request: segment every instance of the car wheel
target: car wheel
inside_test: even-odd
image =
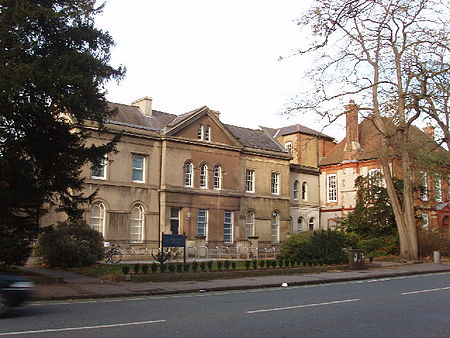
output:
[[[8,309],[8,301],[6,297],[4,295],[0,293],[0,317],[4,315]]]

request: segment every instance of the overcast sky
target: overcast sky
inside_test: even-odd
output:
[[[279,115],[289,101],[302,87],[302,76],[308,61],[305,57],[294,57],[278,62],[279,56],[287,56],[302,45],[301,31],[295,22],[310,1],[288,0],[277,1],[263,0],[229,0],[225,1],[203,0],[107,0],[103,14],[97,17],[97,26],[110,32],[116,43],[112,51],[112,64],[116,66],[121,64],[127,67],[126,78],[117,85],[114,81],[108,84],[108,101],[128,104],[141,97],[148,96],[153,97],[153,109],[171,113],[180,114],[205,105],[221,112],[221,120],[226,123],[256,129],[258,125],[278,127],[299,123],[321,131],[322,126],[314,116],[286,118]],[[324,129],[327,134],[340,138],[339,127]]]

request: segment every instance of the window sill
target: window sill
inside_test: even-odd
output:
[[[102,180],[108,180],[106,179],[108,178],[104,177],[91,176],[91,179]]]

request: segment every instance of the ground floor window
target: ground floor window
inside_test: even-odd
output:
[[[170,230],[172,234],[179,234],[179,225],[180,221],[179,216],[180,209],[178,208],[172,207],[170,211]]]
[[[279,241],[279,219],[279,215],[277,212],[273,212],[272,214],[271,227],[271,242],[274,243],[278,243]]]
[[[207,236],[208,218],[208,210],[206,209],[200,209],[198,210],[197,225],[197,236]]]
[[[133,242],[140,242],[143,240],[144,222],[144,209],[142,205],[138,204],[133,207],[131,214],[130,223],[130,240]]]
[[[233,242],[233,212],[231,211],[224,211],[224,242]]]
[[[90,209],[89,218],[89,225],[95,230],[103,234],[104,233],[105,217],[105,207],[103,203],[97,203],[93,204]]]

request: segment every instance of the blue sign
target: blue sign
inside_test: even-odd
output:
[[[163,234],[162,237],[162,246],[165,247],[184,247],[185,245],[185,236],[183,235],[173,235]]]

